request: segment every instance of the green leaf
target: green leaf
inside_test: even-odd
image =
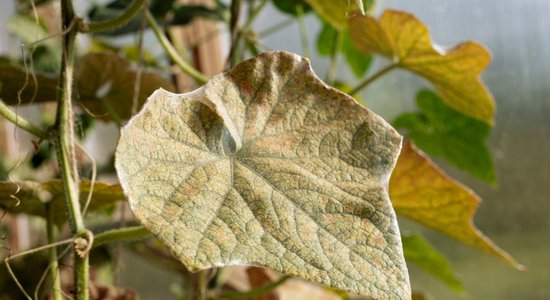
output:
[[[136,72],[131,69],[129,62],[111,53],[91,53],[84,56],[75,63],[75,75],[78,85],[77,92],[84,107],[95,116],[99,116],[102,120],[108,120],[112,119],[125,120],[130,118],[136,77]],[[173,91],[174,87],[168,80],[155,73],[145,71],[141,73],[141,82],[137,106],[137,108],[141,107],[146,100],[148,95],[160,87]]]
[[[372,60],[372,55],[365,54],[359,51],[356,47],[351,40],[348,30],[342,34],[344,34],[342,46],[342,52],[352,72],[355,76],[359,78],[363,77],[371,64]]]
[[[510,255],[496,245],[473,225],[473,218],[480,201],[479,197],[466,187],[450,178],[445,174],[431,161],[409,143],[403,147],[396,166],[391,176],[389,189],[391,201],[397,213],[443,233],[465,244],[484,251],[499,258],[519,270],[524,270],[523,266]]]
[[[295,16],[299,15],[298,14],[297,6],[302,5],[304,14],[310,11],[311,11],[311,7],[307,2],[306,0],[272,0],[272,1],[274,5],[279,11]]]
[[[405,128],[416,145],[432,157],[442,157],[454,165],[491,184],[497,183],[491,154],[485,143],[492,128],[487,124],[457,112],[445,105],[439,96],[430,90],[423,90],[417,94],[417,104],[422,112],[416,113],[406,113],[396,118],[393,125],[397,128]]]
[[[45,204],[50,203],[52,209],[55,213],[53,219],[56,224],[60,225],[66,220],[65,203],[62,184],[60,180],[53,180],[43,183],[28,181],[8,182],[6,181],[0,182],[0,206],[8,211],[12,213],[23,213],[46,218]],[[126,200],[119,185],[113,185],[101,182],[95,182],[92,197],[88,211],[102,211],[113,206],[116,202]],[[82,205],[84,205],[88,196],[91,186],[89,181],[80,181],[80,200]]]
[[[318,54],[322,56],[329,56],[332,54],[338,34],[338,31],[327,22],[322,22],[322,28],[318,35],[316,43],[317,47]]]
[[[350,34],[358,49],[366,53],[376,53],[387,57],[401,67],[419,75],[431,82],[446,103],[455,110],[492,125],[495,109],[495,105],[493,97],[481,81],[480,76],[491,61],[491,55],[485,48],[475,42],[466,42],[446,51],[441,50],[438,46],[433,45],[427,27],[412,15],[404,12],[388,10],[383,13],[379,20],[369,16],[359,15],[350,18]]]
[[[190,270],[239,264],[258,264],[292,275],[352,292],[379,298],[410,299],[410,289],[396,219],[386,191],[386,184],[400,147],[401,136],[382,119],[360,105],[350,97],[324,84],[312,71],[308,60],[288,52],[269,52],[241,63],[229,72],[214,77],[205,86],[191,93],[180,95],[159,90],[152,95],[142,111],[123,128],[116,152],[115,166],[135,217],[165,245]]]
[[[445,284],[456,291],[461,292],[465,291],[462,284],[455,275],[448,260],[419,234],[402,234],[403,249],[405,258],[407,262],[411,262],[424,270],[443,282]]]

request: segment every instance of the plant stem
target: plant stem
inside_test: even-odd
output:
[[[327,82],[329,85],[333,85],[335,80],[337,70],[338,62],[338,54],[341,48],[343,40],[343,33],[339,31],[337,31],[336,36],[336,41],[334,42],[333,49],[331,49],[330,63],[329,67],[327,71]]]
[[[399,65],[394,63],[380,70],[371,76],[366,79],[351,90],[348,94],[352,96],[356,94],[371,83],[384,75],[395,68]]]
[[[196,296],[197,300],[206,300],[207,296],[208,279],[209,271],[207,270],[202,270],[198,272],[197,277],[198,275],[197,285],[197,289],[196,293],[197,297]]]
[[[16,114],[5,105],[5,104],[0,98],[0,115],[4,117],[18,127],[40,138],[45,139],[48,137],[48,133],[44,130],[33,124],[27,120]]]
[[[49,249],[48,257],[49,259],[49,269],[50,275],[52,282],[52,290],[53,300],[62,300],[62,293],[61,280],[59,272],[58,262],[57,247],[53,247]],[[53,219],[53,210],[51,209],[51,205],[47,204],[46,207],[47,220],[46,218],[47,235],[48,243],[53,243],[55,239],[55,231]]]
[[[79,197],[79,182],[74,149],[74,118],[72,107],[73,70],[74,56],[74,48],[77,31],[69,28],[75,18],[72,0],[61,0],[61,7],[62,31],[68,30],[62,37],[62,59],[59,78],[56,120],[55,126],[57,133],[55,145],[64,189],[65,200],[70,220],[71,229],[75,236],[79,236],[84,234],[86,230],[80,208]],[[89,270],[88,255],[78,255],[75,250],[74,277],[76,300],[87,300],[89,297],[88,284]]]
[[[105,244],[117,241],[130,240],[140,239],[148,237],[151,235],[148,230],[141,226],[134,226],[130,227],[110,230],[100,233],[95,236],[93,246],[94,248]]]
[[[240,13],[242,2],[242,0],[232,0],[231,3],[230,10],[231,16],[229,24],[229,28],[231,39],[231,44],[229,56],[229,59],[228,59],[230,67],[234,66],[238,63],[239,57],[239,49],[240,33],[238,23],[239,23]]]
[[[288,18],[267,28],[257,33],[259,38],[264,38],[285,28],[291,25],[295,20],[294,18]]]
[[[204,84],[208,81],[208,77],[201,73],[181,57],[177,51],[162,31],[160,27],[150,12],[146,11],[147,20],[149,24],[154,32],[157,39],[161,45],[170,57],[174,63],[180,67],[182,71],[188,75],[200,84]]]
[[[221,298],[238,299],[247,299],[257,297],[262,295],[273,290],[292,277],[288,275],[284,275],[278,279],[278,280],[257,288],[244,292],[227,291],[220,294]]]
[[[79,32],[87,33],[91,33],[105,31],[113,30],[126,24],[140,12],[144,3],[144,0],[135,0],[122,14],[110,20],[103,21],[90,23],[83,23],[79,25]]]
[[[304,12],[303,5],[299,3],[296,7],[296,10],[298,19],[300,35],[302,45],[302,49],[305,57],[311,57],[311,51],[310,51],[308,35],[307,30],[305,23],[304,16]]]

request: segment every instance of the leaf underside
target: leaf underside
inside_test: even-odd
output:
[[[191,93],[179,95],[159,90],[152,95],[142,111],[123,128],[116,154],[116,169],[135,216],[170,249],[173,254],[191,270],[239,264],[260,264],[284,273],[378,299],[410,299],[410,289],[396,219],[387,194],[387,182],[399,151],[401,138],[395,130],[379,117],[361,106],[350,97],[322,83],[311,70],[308,60],[287,52],[267,52],[211,79],[204,87]]]

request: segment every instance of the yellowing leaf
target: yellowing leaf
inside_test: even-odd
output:
[[[0,182],[0,206],[12,213],[23,213],[42,217],[46,217],[45,204],[49,202],[54,213],[54,222],[59,225],[66,219],[64,196],[63,195],[63,188],[60,180],[52,180],[44,183],[40,183],[31,181],[7,182]],[[115,184],[113,185],[101,182],[96,182],[94,186],[92,199],[89,206],[88,211],[101,211],[113,205],[118,201],[126,200],[119,185]],[[80,186],[80,196],[81,204],[84,205],[91,187],[90,181],[81,181]]]
[[[482,46],[474,42],[465,42],[445,52],[432,44],[427,27],[412,15],[404,12],[388,10],[377,20],[370,16],[358,15],[350,18],[350,33],[352,39],[360,50],[369,53],[376,53],[386,56],[399,66],[420,75],[432,83],[448,105],[458,111],[477,119],[492,124],[495,110],[494,99],[480,79],[480,75],[491,61],[490,53]]]
[[[322,83],[312,71],[307,59],[285,52],[268,52],[238,65],[231,71],[214,77],[203,87],[191,93],[178,95],[159,90],[150,97],[143,110],[124,127],[117,147],[115,165],[124,190],[135,216],[191,270],[239,264],[258,264],[286,273],[355,293],[369,295],[378,299],[410,299],[410,290],[397,223],[386,190],[390,171],[394,165],[402,139],[390,125],[346,95]]]
[[[496,245],[475,227],[473,223],[473,217],[480,201],[479,197],[470,190],[448,177],[434,164],[411,145],[407,143],[402,151],[395,169],[392,174],[390,182],[390,196],[396,212],[400,214],[443,233],[465,244],[482,250],[497,257],[520,270],[525,268],[511,256]]]
[[[358,6],[358,2],[362,2],[363,1],[349,0],[305,0],[315,11],[315,12],[334,27],[340,31],[346,29],[348,25],[348,17],[361,11],[360,6]]]

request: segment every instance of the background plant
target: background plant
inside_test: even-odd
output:
[[[484,145],[492,120],[492,100],[485,90],[476,86],[477,77],[488,61],[486,51],[474,44],[461,45],[446,56],[458,55],[473,73],[462,72],[449,75],[448,69],[433,69],[427,61],[438,61],[445,67],[445,57],[430,49],[429,39],[422,26],[409,15],[398,12],[387,12],[382,18],[402,18],[410,24],[411,32],[421,32],[420,39],[428,43],[419,49],[406,47],[412,34],[394,44],[374,44],[368,39],[361,39],[371,33],[390,36],[401,33],[404,29],[391,27],[391,22],[377,22],[373,19],[365,17],[353,17],[348,29],[347,20],[333,20],[327,12],[342,11],[343,16],[348,9],[346,4],[337,3],[332,7],[326,7],[328,2],[311,1],[297,6],[289,12],[296,14],[299,21],[303,13],[308,12],[310,3],[318,15],[326,17],[326,22],[318,42],[319,53],[329,53],[336,65],[338,52],[342,52],[356,74],[363,77],[368,68],[369,54],[376,53],[399,59],[378,72],[374,71],[356,87],[347,89],[345,84],[335,81],[333,69],[327,76],[327,81],[353,94],[386,72],[398,67],[406,68],[432,81],[444,98],[427,91],[419,94],[418,103],[422,112],[404,115],[395,120],[395,125],[406,129],[412,140],[429,154],[440,156],[490,182],[494,182],[491,159]],[[397,170],[393,176],[390,189],[394,206],[398,213],[423,222],[427,225],[442,230],[465,243],[485,249],[519,267],[515,261],[486,240],[469,223],[477,202],[475,196],[450,181],[422,157],[415,154],[415,149],[407,145]],[[151,74],[159,82],[153,84],[146,73],[128,71],[128,65],[118,58],[104,54],[84,55],[76,65],[75,72],[79,93],[79,100],[90,114],[122,124],[131,114],[132,104],[139,106],[150,92],[160,85],[170,89],[170,82]],[[235,1],[229,6],[219,3],[216,9],[178,7],[173,11],[197,11],[190,16],[200,15],[228,21],[233,41],[230,61],[235,63],[259,52],[256,37],[250,30],[251,18],[257,15],[264,2],[252,3],[249,15],[242,28],[238,29],[234,12],[240,1]],[[18,73],[17,69],[10,66],[3,68],[2,97],[9,104],[32,102],[33,97],[38,101],[49,101],[56,97],[56,85],[65,90],[72,84],[63,81],[63,72],[58,78],[38,77],[29,81],[32,93],[18,95],[24,78],[29,74],[24,69]],[[433,263],[445,264],[441,257],[429,260],[432,249],[417,236],[404,238],[405,256],[432,271],[437,268]],[[29,195],[29,205],[33,201],[40,212],[35,214],[47,216],[45,201],[53,205],[54,201],[36,196],[37,187],[29,185]],[[481,91],[481,107],[472,106],[462,97],[450,97],[466,90],[471,92],[472,86]],[[204,82],[204,77],[192,70],[164,41],[167,51],[175,62],[199,82]],[[170,7],[161,9],[153,3],[150,11],[164,24],[173,24],[175,18],[168,20]],[[417,174],[402,166],[420,165],[431,171],[421,173],[429,177],[424,181],[417,180],[412,182],[406,178],[418,178]],[[94,30],[94,26],[77,23],[65,24],[69,30],[62,35],[70,40],[70,32],[77,29],[84,32]],[[41,138],[47,139],[51,136],[63,136],[42,131],[39,127],[22,125]],[[4,201],[14,201],[8,196],[23,185],[11,182],[5,184],[6,196]],[[456,288],[460,286],[450,272],[434,272]],[[446,191],[440,194],[421,195],[419,191],[426,190],[413,185],[424,183],[433,191]],[[140,29],[140,17],[124,26],[129,33]],[[136,77],[141,77],[140,92],[144,91],[143,96],[133,97]],[[121,194],[114,191],[102,200],[109,203],[122,198]],[[91,203],[100,203],[102,199],[96,200],[100,183],[95,182],[96,187],[87,188],[94,191]],[[112,66],[113,72],[92,72],[94,66],[101,68]],[[23,208],[27,201],[21,201],[20,205],[15,205],[13,211],[32,212]],[[113,9],[113,15],[121,15],[116,9],[125,5],[115,3],[107,7]],[[40,188],[54,195],[51,199],[59,198],[53,190],[46,186]],[[458,155],[450,150],[461,149],[471,155]],[[85,231],[74,221],[75,231],[81,231],[86,240]],[[71,142],[58,140],[58,148],[65,144],[70,148]],[[71,171],[68,167],[65,181],[70,180]],[[284,2],[275,2],[277,6],[285,10]],[[58,134],[63,129],[58,120]],[[153,27],[156,23],[149,17],[150,23]],[[440,211],[440,207],[454,208]],[[462,114],[446,106],[460,110]],[[400,49],[410,50],[403,54]],[[92,20],[98,10],[91,14]],[[419,60],[416,51],[422,54]],[[64,125],[65,130],[73,126]],[[328,35],[337,38],[323,38]],[[451,143],[457,147],[447,147]],[[106,84],[113,88],[105,89]],[[447,68],[457,69],[455,65]]]

